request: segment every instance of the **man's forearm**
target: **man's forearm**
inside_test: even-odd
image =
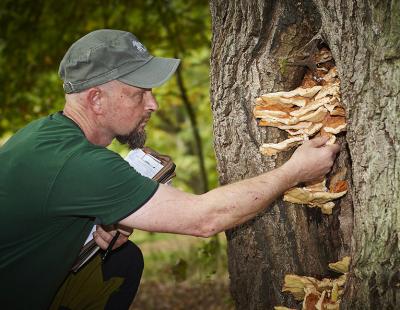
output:
[[[208,236],[228,229],[245,222],[254,217],[261,211],[267,207],[285,191],[298,183],[295,176],[287,170],[285,166],[252,178],[221,187],[201,195],[201,199],[205,213],[208,219],[208,223],[205,234]]]
[[[204,237],[208,237],[249,220],[266,207],[286,190],[297,183],[293,171],[289,171],[285,166],[258,176],[221,187],[201,195],[189,194],[168,186],[160,184],[159,188],[153,197],[141,208],[119,223],[124,225],[148,231],[177,233]]]

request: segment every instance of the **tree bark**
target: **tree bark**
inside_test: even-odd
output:
[[[214,121],[214,140],[221,185],[272,170],[288,159],[290,154],[281,154],[274,158],[263,157],[257,148],[264,142],[278,142],[286,137],[277,128],[258,128],[252,114],[254,99],[263,93],[292,89],[298,86],[304,74],[304,67],[290,65],[294,60],[308,52],[315,36],[329,46],[335,59],[341,81],[342,99],[347,110],[348,133],[341,139],[342,150],[334,168],[346,171],[350,187],[349,193],[338,203],[331,216],[323,215],[317,210],[278,201],[255,219],[227,232],[231,293],[238,309],[271,309],[276,305],[297,306],[296,302],[289,296],[281,293],[284,275],[290,273],[319,277],[330,276],[326,266],[345,255],[352,255],[352,266],[344,300],[341,305],[346,309],[394,309],[400,304],[400,243],[399,152],[400,34],[400,14],[399,1],[298,1],[212,0],[210,4],[212,17],[211,98]]]

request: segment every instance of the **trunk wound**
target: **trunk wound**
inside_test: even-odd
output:
[[[345,110],[341,104],[340,91],[340,83],[335,65],[330,51],[326,48],[321,48],[314,57],[316,68],[314,72],[308,69],[300,87],[288,92],[278,92],[265,94],[256,99],[256,104],[253,112],[259,126],[268,126],[278,128],[288,133],[288,139],[278,143],[266,143],[260,146],[261,153],[267,156],[271,156],[298,146],[313,136],[325,136],[329,137],[327,144],[333,144],[336,140],[336,135],[346,130]],[[328,190],[325,179],[300,187],[289,189],[284,195],[284,200],[292,203],[305,204],[312,208],[317,207],[325,214],[331,214],[335,205],[333,201],[347,194],[347,182],[333,176],[330,181],[336,180],[334,185],[332,181]]]

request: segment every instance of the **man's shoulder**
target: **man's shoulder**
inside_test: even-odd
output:
[[[118,154],[104,147],[96,146],[89,143],[84,145],[73,154],[69,160],[72,163],[76,166],[80,167],[85,170],[93,170],[112,171],[116,169],[120,166],[129,167],[129,164]]]
[[[59,166],[64,164],[69,161],[74,162],[84,162],[91,166],[98,165],[111,160],[122,160],[119,155],[111,151],[104,147],[95,145],[89,142],[80,128],[76,125],[56,114],[54,114],[41,118],[30,123],[12,136],[0,150],[0,154],[16,159],[24,161],[26,159],[32,163],[39,162],[45,163],[49,166]]]
[[[63,141],[66,136],[72,137],[76,137],[83,136],[77,128],[75,128],[66,122],[63,122],[56,114],[52,114],[47,116],[40,118],[29,123],[25,126],[20,129],[9,139],[5,145],[9,147],[14,147],[17,145],[24,144],[25,149],[31,145],[42,145],[45,143],[55,143],[58,141]]]

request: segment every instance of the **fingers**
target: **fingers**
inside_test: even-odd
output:
[[[341,148],[342,147],[338,144],[332,144],[330,145],[325,145],[326,148],[330,150],[333,154],[335,157],[336,155],[340,150]]]
[[[328,137],[324,136],[320,136],[312,139],[305,143],[306,145],[306,143],[311,146],[315,147],[319,147],[324,146],[329,139]]]
[[[109,247],[108,246],[112,240],[117,231],[118,230],[115,230],[107,231],[100,226],[97,226],[96,230],[93,234],[94,239],[101,249],[105,250]],[[113,250],[117,248],[126,242],[127,242],[129,235],[127,236],[123,234],[120,234],[118,238],[113,247]]]
[[[119,232],[124,235],[129,237],[132,234],[133,230],[132,228],[119,224],[117,226]]]
[[[93,237],[96,243],[101,249],[106,250],[108,246],[109,242],[108,242],[101,237],[98,232],[94,232],[93,235]]]
[[[306,144],[306,146],[310,146],[312,147],[319,148],[323,147],[325,151],[326,150],[329,151],[331,156],[334,158],[335,158],[337,154],[340,150],[341,149],[340,145],[336,144],[326,144],[326,143],[329,139],[328,137],[324,136],[319,136],[321,137],[316,137],[311,140],[310,140],[303,144],[303,145]]]
[[[318,137],[306,142],[296,150],[289,161],[287,162],[286,167],[290,167],[289,171],[290,171],[297,183],[306,182],[321,178],[331,170],[338,152],[339,152],[341,147],[337,144],[327,145],[326,143],[329,139],[326,137]]]
[[[108,243],[110,243],[116,232],[115,230],[107,230],[102,227],[103,226],[98,225],[96,228],[96,232],[100,238],[107,242]]]
[[[325,169],[324,175],[326,175],[331,170],[337,155],[341,148],[341,146],[337,144],[334,144],[330,145],[325,145],[323,148],[319,149],[325,153],[324,157],[326,158],[324,160],[322,157],[322,161],[325,161],[326,166]]]

